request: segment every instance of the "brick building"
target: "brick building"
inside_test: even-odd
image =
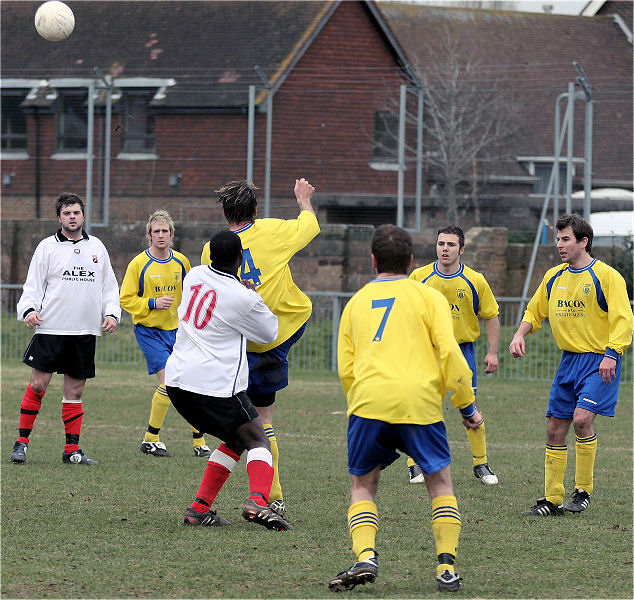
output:
[[[16,250],[36,234],[31,222],[52,218],[51,201],[60,190],[71,190],[91,199],[91,221],[98,236],[107,237],[99,225],[117,225],[107,233],[137,230],[152,209],[167,208],[181,229],[190,223],[201,238],[187,241],[197,248],[223,219],[211,192],[227,180],[246,178],[252,154],[251,174],[274,218],[295,215],[292,187],[296,177],[306,177],[317,186],[315,201],[322,224],[396,222],[399,181],[395,128],[400,86],[407,83],[406,151],[402,184],[405,226],[414,227],[417,184],[416,157],[416,83],[431,69],[449,34],[478,65],[475,92],[497,85],[506,99],[517,105],[516,124],[493,160],[482,160],[458,182],[461,225],[473,226],[476,199],[482,226],[507,226],[512,234],[535,231],[553,159],[553,117],[556,98],[577,75],[571,62],[578,61],[595,88],[593,172],[595,187],[632,188],[632,49],[627,17],[615,21],[607,1],[589,17],[430,7],[399,2],[333,1],[68,1],[77,19],[71,38],[55,44],[38,37],[32,20],[39,1],[2,0],[1,29],[2,154],[0,163],[3,207],[2,239],[3,257],[20,254]],[[432,166],[433,140],[423,138],[421,197],[422,242],[447,220],[443,180]],[[581,190],[583,179],[583,102],[576,102],[573,190]],[[93,151],[88,161],[89,88],[94,89]],[[22,279],[22,267],[3,262],[3,281]],[[253,146],[249,141],[249,88],[254,85]],[[325,266],[345,259],[330,254],[326,242],[320,252]],[[619,199],[605,200],[599,210],[624,209]],[[270,154],[267,150],[267,125],[271,123]],[[107,106],[111,106],[111,124],[106,128]],[[119,238],[110,242],[122,248]]]

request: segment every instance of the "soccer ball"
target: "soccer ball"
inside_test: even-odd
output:
[[[72,33],[75,23],[74,15],[71,9],[63,2],[56,0],[52,0],[44,3],[36,10],[34,21],[37,32],[45,39],[49,41],[55,42],[64,40]]]

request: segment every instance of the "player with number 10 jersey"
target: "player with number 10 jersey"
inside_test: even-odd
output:
[[[310,199],[315,189],[305,178],[295,181],[294,191],[300,212],[296,219],[286,220],[267,218],[257,219],[257,188],[247,181],[235,181],[225,184],[217,193],[230,229],[239,235],[243,249],[243,259],[239,274],[241,279],[252,282],[267,306],[278,318],[278,336],[273,342],[263,344],[253,340],[248,341],[247,354],[249,365],[249,385],[247,393],[263,422],[264,430],[270,442],[273,459],[274,476],[270,497],[270,507],[280,515],[285,514],[286,508],[279,479],[279,452],[275,432],[272,424],[276,392],[288,386],[288,354],[291,348],[301,337],[312,311],[312,303],[306,294],[294,283],[289,265],[293,256],[309,244],[321,231]],[[201,258],[202,265],[210,263],[209,243],[204,246]]]

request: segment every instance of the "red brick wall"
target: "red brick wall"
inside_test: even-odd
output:
[[[271,193],[271,216],[284,216],[295,212],[293,187],[295,178],[306,177],[323,193],[396,194],[397,172],[375,171],[367,165],[373,158],[374,113],[382,108],[388,95],[397,96],[400,83],[398,65],[362,2],[343,2],[301,58],[274,98],[273,117]],[[246,178],[247,115],[160,115],[156,117],[156,160],[122,161],[116,157],[121,149],[120,130],[115,131],[120,116],[113,114],[110,189],[110,218],[113,223],[143,220],[155,208],[167,208],[177,218],[181,215],[195,219],[219,216],[211,192],[227,180]],[[53,160],[56,147],[56,116],[49,114],[39,116],[41,129],[40,168],[41,218],[52,217],[52,201],[61,190],[73,191],[86,198],[86,160]],[[29,119],[29,160],[2,160],[1,173],[15,173],[13,185],[2,189],[4,201],[11,199],[12,210],[3,210],[4,219],[28,219],[35,217],[35,121],[32,115]],[[254,180],[263,192],[264,185],[266,113],[256,113]],[[102,133],[102,116],[95,117],[95,141],[93,183],[94,220],[99,220],[100,140]],[[168,183],[169,174],[182,174],[180,186],[174,190]],[[414,181],[413,172],[407,176],[408,192],[412,193]]]

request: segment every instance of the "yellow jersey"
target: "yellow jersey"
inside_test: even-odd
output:
[[[539,330],[545,317],[549,319],[555,341],[561,350],[576,353],[621,354],[632,341],[633,319],[632,310],[627,294],[625,281],[618,271],[595,258],[589,265],[581,269],[572,269],[567,262],[549,269],[528,305],[522,320],[531,324],[533,332]]]
[[[438,271],[437,262],[416,269],[410,274],[410,278],[425,284],[441,292],[450,304],[454,335],[459,344],[475,341],[480,335],[480,329],[478,318],[490,319],[499,315],[499,307],[488,283],[482,274],[461,263],[458,271],[450,275],[446,275]]]
[[[182,253],[171,250],[168,258],[161,260],[153,257],[148,249],[138,255],[129,263],[121,286],[120,297],[121,307],[132,315],[132,323],[163,330],[174,330],[178,328],[178,321],[177,310],[182,298],[182,285],[184,277],[191,268],[188,258]],[[170,296],[175,299],[169,309],[155,309],[155,303],[157,298],[163,296]]]
[[[312,304],[308,296],[294,283],[289,265],[290,259],[320,233],[320,228],[316,217],[312,212],[305,210],[300,213],[297,219],[287,220],[267,218],[259,219],[235,231],[241,239],[243,250],[243,260],[239,273],[240,280],[251,280],[267,306],[278,318],[278,336],[275,341],[269,344],[259,344],[249,341],[247,347],[249,352],[264,352],[280,345],[292,336],[310,317],[312,310]],[[209,241],[202,249],[201,264],[210,264]]]
[[[352,297],[343,310],[338,337],[338,372],[348,404],[348,414],[395,424],[430,424],[443,420],[442,403],[447,388],[454,390],[452,401],[457,408],[464,408],[476,399],[471,385],[472,374],[453,334],[448,303],[441,293],[427,286],[420,285],[404,275],[399,277],[377,279],[367,284]]]

